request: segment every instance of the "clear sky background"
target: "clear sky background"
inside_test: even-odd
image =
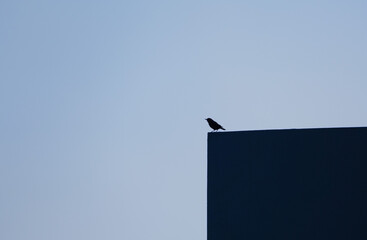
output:
[[[212,117],[230,131],[264,129],[367,126],[367,1],[347,1],[167,1],[41,1],[0,1],[0,239],[7,240],[103,240],[206,240],[206,142],[209,129],[204,118]]]

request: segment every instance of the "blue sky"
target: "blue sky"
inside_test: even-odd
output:
[[[212,117],[230,131],[264,129],[366,126],[367,120],[367,80],[367,29],[367,2],[361,1],[95,1],[1,1],[0,6],[0,132],[0,238],[8,240],[78,239],[175,240],[185,239],[206,240],[206,139],[209,128],[203,118]]]

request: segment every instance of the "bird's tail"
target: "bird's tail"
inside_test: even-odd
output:
[[[221,128],[223,130],[227,130],[222,127]]]

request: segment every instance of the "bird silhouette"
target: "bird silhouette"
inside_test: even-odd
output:
[[[214,131],[218,131],[220,129],[225,130],[223,127],[212,119],[210,118],[206,118],[208,119],[204,119],[207,121],[209,125],[213,130]]]

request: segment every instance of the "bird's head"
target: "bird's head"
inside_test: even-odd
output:
[[[213,120],[211,118],[207,118],[204,120],[211,121]]]

